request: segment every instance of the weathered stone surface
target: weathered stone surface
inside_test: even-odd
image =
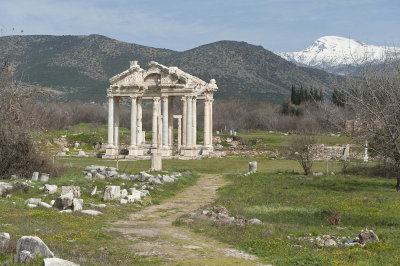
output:
[[[52,205],[48,204],[44,202],[40,202],[39,206],[41,206],[47,208],[52,208]]]
[[[154,176],[143,171],[141,172],[140,172],[138,180],[142,182],[145,181],[146,181],[153,177]]]
[[[365,229],[367,230],[362,230],[360,234],[359,235],[359,240],[360,244],[365,244],[371,242],[379,241],[379,239],[377,235],[371,230]]]
[[[79,157],[87,157],[86,153],[83,151],[79,151],[78,154]]]
[[[94,186],[96,187],[92,190],[91,195],[92,196],[96,195],[97,191],[97,186]]]
[[[126,199],[121,199],[120,202],[120,204],[127,204],[128,202],[128,200]]]
[[[61,195],[67,194],[71,192],[72,194],[73,192],[73,197],[79,198],[81,194],[80,193],[80,187],[78,186],[62,186],[61,188],[62,192],[61,190]]]
[[[59,213],[68,214],[72,213],[72,210],[70,209],[66,209],[68,210],[63,210],[59,211]]]
[[[337,245],[336,241],[335,241],[332,239],[327,239],[326,241],[325,239],[324,245],[328,247],[333,247]]]
[[[16,250],[15,262],[17,263],[21,262],[21,255],[22,251],[27,251],[31,253],[32,254],[37,254],[37,253],[41,256],[45,258],[50,258],[54,257],[54,255],[44,242],[38,237],[34,236],[23,236],[18,240]]]
[[[168,175],[163,175],[162,178],[162,182],[171,183],[175,181],[176,180],[172,177]]]
[[[29,204],[28,202],[27,206],[30,208],[35,208],[39,206],[34,204]]]
[[[120,199],[121,195],[120,186],[106,186],[104,193],[103,199],[104,201]]]
[[[249,162],[249,172],[254,173],[257,171],[257,162],[255,161],[251,162]]]
[[[92,173],[91,174],[90,172],[86,174],[85,177],[85,178],[90,180],[90,178],[91,180],[93,176]]]
[[[58,186],[56,185],[52,185],[46,184],[44,187],[44,192],[49,194],[53,194],[57,192]]]
[[[106,176],[102,174],[98,173],[96,173],[95,178],[102,180],[105,180]]]
[[[127,202],[129,203],[133,203],[135,199],[133,195],[128,195],[126,198]]]
[[[38,181],[39,177],[39,172],[33,172],[32,179],[31,180],[35,182]]]
[[[74,196],[72,192],[68,192],[70,193],[64,194],[62,195],[55,200],[53,207],[58,208],[56,209],[62,210],[66,208],[71,207],[73,203],[73,200]]]
[[[40,175],[40,181],[43,182],[48,182],[49,180],[49,174],[43,173]]]
[[[25,203],[29,204],[38,205],[41,203],[41,199],[39,198],[30,198],[26,200]]]
[[[262,224],[262,223],[259,219],[256,218],[248,220],[248,224],[254,225],[258,224]]]
[[[124,197],[128,196],[128,191],[126,189],[122,189],[124,190],[121,190],[121,198],[126,198]]]
[[[141,192],[135,189],[130,191],[133,193],[131,194],[133,195],[131,195],[134,200],[141,200],[141,196],[142,196]]]
[[[74,198],[72,202],[72,207],[73,211],[81,211],[83,206],[83,199],[78,199]]]
[[[79,264],[76,264],[72,262],[58,258],[45,258],[43,262],[44,262],[43,266],[79,266]]]
[[[81,212],[85,214],[92,215],[99,215],[103,214],[102,212],[94,210],[82,210]]]
[[[6,250],[8,247],[10,241],[10,237],[9,233],[3,232],[1,233],[0,234],[0,253],[4,251],[6,251]]]
[[[161,185],[162,183],[162,182],[159,178],[155,177],[153,177],[149,179],[149,183],[155,185]]]
[[[8,193],[13,189],[13,186],[11,184],[4,182],[0,182],[0,196],[4,196]]]
[[[34,263],[36,260],[36,255],[26,250],[22,250],[22,251],[16,254],[14,258],[15,263],[19,263],[28,264]]]

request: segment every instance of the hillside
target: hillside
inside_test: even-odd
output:
[[[138,60],[141,67],[146,68],[149,61],[154,60],[169,66],[176,66],[207,81],[214,77],[217,81],[220,91],[216,94],[216,98],[240,97],[273,102],[280,102],[289,94],[291,84],[327,89],[334,76],[320,70],[300,67],[259,46],[233,41],[221,41],[205,45],[182,52],[148,47],[140,45],[122,42],[100,35],[78,36],[63,36],[35,35],[31,36],[23,36],[17,45],[13,45],[18,36],[8,36],[0,38],[0,54],[11,48],[13,59],[16,63],[16,78],[28,83],[36,83],[63,92],[57,96],[61,100],[78,99],[84,101],[105,101],[105,90],[108,85],[108,78],[127,69],[130,60]]]

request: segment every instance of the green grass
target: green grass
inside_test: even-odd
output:
[[[257,255],[265,262],[277,265],[344,265],[351,264],[374,265],[395,265],[400,263],[400,256],[398,252],[400,245],[400,195],[394,190],[395,180],[351,176],[333,175],[317,177],[307,177],[303,175],[288,173],[281,174],[275,173],[257,173],[246,177],[227,176],[231,183],[218,191],[219,198],[212,205],[223,205],[229,210],[232,216],[242,215],[250,219],[257,218],[263,221],[263,225],[244,226],[226,225],[197,220],[190,225],[193,230],[211,236],[238,248]],[[381,242],[368,244],[364,247],[351,247],[322,248],[308,241],[302,241],[297,239],[308,234],[316,235],[331,234],[355,237],[365,228],[372,229],[377,233]],[[333,226],[328,225],[327,219],[332,211],[339,211],[341,215],[341,222],[340,226],[346,228],[340,230]],[[301,244],[301,248],[294,246]]]
[[[279,133],[269,133],[265,131],[253,131],[249,132],[241,132],[236,136],[241,142],[247,145],[251,148],[262,150],[273,150],[282,151],[287,150],[291,143],[295,135],[286,135]],[[351,138],[347,136],[318,135],[316,139],[318,143],[322,143],[328,146],[341,145],[349,143],[353,143],[352,142]],[[223,136],[228,136],[227,134]]]
[[[195,172],[187,168],[176,168],[170,170],[184,172],[189,170],[194,173],[189,175],[184,174],[177,182],[156,186],[154,191],[150,191],[152,197],[147,197],[141,202],[121,206],[118,202],[105,202],[108,206],[99,210],[105,214],[98,216],[91,216],[80,213],[62,214],[55,210],[38,207],[30,210],[23,201],[31,197],[40,197],[47,203],[56,198],[59,193],[43,197],[44,193],[38,189],[45,184],[39,182],[35,183],[28,193],[13,192],[10,199],[0,198],[0,232],[9,232],[14,242],[23,235],[37,235],[46,243],[56,256],[86,265],[92,265],[105,264],[109,265],[122,264],[158,264],[158,260],[147,259],[134,255],[129,248],[129,241],[122,236],[115,232],[109,232],[105,230],[113,221],[120,219],[127,219],[127,215],[137,211],[151,204],[157,204],[170,197],[187,187],[195,184],[198,176]],[[121,185],[121,189],[133,187],[135,182],[123,180],[97,180],[91,181],[84,178],[82,172],[84,164],[74,164],[70,161],[74,166],[66,171],[62,177],[49,180],[49,184],[66,185],[76,185],[81,187],[81,197],[85,204],[92,203],[102,203],[101,199],[102,195],[89,196],[95,185],[102,192],[106,185]],[[0,254],[0,264],[12,259],[12,254]],[[94,209],[86,205],[83,209]],[[100,166],[102,161],[97,161]]]

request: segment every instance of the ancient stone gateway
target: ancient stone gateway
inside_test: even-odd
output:
[[[182,71],[176,67],[167,67],[152,60],[149,64],[149,70],[143,70],[136,61],[131,61],[129,69],[109,79],[111,84],[107,90],[108,104],[108,143],[104,158],[115,158],[120,156],[119,127],[120,98],[125,97],[131,98],[131,124],[129,153],[125,158],[139,158],[154,152],[160,153],[164,157],[174,156],[174,139],[173,118],[178,119],[179,126],[178,155],[188,159],[201,156],[207,156],[213,151],[212,140],[212,111],[213,95],[218,89],[215,80],[211,79],[209,83]],[[152,126],[152,138],[151,143],[145,144],[144,133],[142,129],[142,100],[151,100],[153,105]],[[198,144],[196,140],[197,132],[197,115],[196,108],[198,100],[204,101],[204,143]],[[180,97],[182,104],[182,114],[173,114],[174,97]]]

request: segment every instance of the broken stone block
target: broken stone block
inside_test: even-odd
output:
[[[71,192],[73,193],[73,197],[79,198],[80,196],[80,187],[78,186],[62,186],[61,189],[61,195],[67,194]]]
[[[120,199],[121,197],[121,195],[120,186],[106,186],[105,189],[103,199],[104,201]]]

